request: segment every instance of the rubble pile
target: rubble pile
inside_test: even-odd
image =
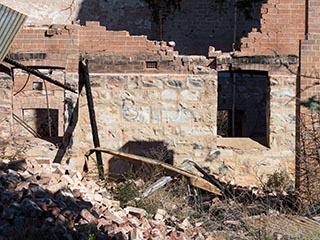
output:
[[[187,219],[179,223],[174,217],[170,217],[164,210],[159,209],[154,216],[149,216],[145,210],[133,207],[121,208],[119,201],[113,200],[109,189],[98,185],[94,180],[82,176],[81,172],[63,167],[61,165],[39,160],[24,161],[26,160],[12,161],[0,159],[0,233],[0,239],[33,239],[37,237],[41,239],[191,239],[211,239],[211,236],[203,236],[200,232],[201,224],[193,227]],[[165,224],[170,221],[170,226]]]

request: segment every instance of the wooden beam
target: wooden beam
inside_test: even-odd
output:
[[[206,180],[201,177],[197,176],[193,174],[178,168],[172,165],[156,160],[149,158],[144,157],[118,151],[110,149],[107,149],[98,147],[98,148],[91,149],[85,154],[86,160],[92,153],[97,152],[101,152],[105,153],[121,158],[126,159],[130,161],[149,164],[151,165],[158,166],[163,168],[169,173],[174,176],[180,175],[182,177],[187,179],[192,186],[196,187],[209,192],[216,194],[220,194],[220,190],[212,184]]]
[[[93,140],[94,146],[95,148],[100,147],[100,144],[98,130],[95,115],[94,105],[92,93],[91,89],[89,73],[88,64],[88,60],[86,59],[81,59],[79,63],[79,76],[81,84],[83,83],[85,87],[89,114]],[[96,151],[96,156],[98,168],[99,176],[100,179],[104,179],[104,171],[102,158],[101,153],[102,152]]]

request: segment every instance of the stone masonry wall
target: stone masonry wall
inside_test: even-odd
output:
[[[100,52],[113,54],[120,53],[127,55],[146,53],[157,55],[170,55],[173,57],[173,48],[168,46],[165,42],[159,42],[147,41],[146,37],[140,36],[130,36],[128,32],[124,31],[115,32],[113,31],[106,31],[105,27],[100,26],[98,22],[88,22],[86,26],[72,25],[56,25],[35,27],[29,26],[24,27],[17,35],[9,53],[10,57],[28,66],[38,66],[44,74],[48,74],[54,79],[70,86],[77,90],[78,86],[78,64],[80,53]],[[14,80],[14,91],[23,91],[14,97],[14,113],[22,119],[24,119],[24,113],[30,112],[26,115],[35,115],[35,113],[30,113],[31,109],[47,109],[46,93],[44,87],[40,90],[34,90],[32,84],[37,81],[43,83],[42,80],[33,77],[22,71],[15,71]],[[49,99],[49,108],[58,111],[58,135],[62,137],[66,124],[70,118],[77,99],[77,95],[64,90],[51,84],[47,83],[47,87]],[[17,125],[16,133],[27,133]],[[91,41],[94,34],[96,41]],[[29,121],[34,128],[36,124]]]
[[[197,160],[204,160],[216,143],[216,73],[202,75],[196,74],[178,74],[170,73],[166,74],[144,73],[117,74],[113,73],[99,73],[91,72],[91,81],[100,140],[102,147],[130,151],[125,147],[130,143],[149,142],[161,142],[167,147],[168,151],[174,151],[173,164],[180,164],[184,159]],[[79,141],[79,156],[83,155],[86,151],[92,147],[92,138],[88,111],[84,91],[80,98],[78,133],[76,137]],[[105,160],[111,157],[104,154]]]
[[[264,64],[264,70],[268,71],[269,99],[267,103],[270,108],[268,126],[269,147],[263,146],[249,138],[216,138],[217,87],[216,83],[217,77],[215,72],[205,67],[205,60],[199,61],[200,57],[173,57],[171,67],[164,70],[150,70],[141,68],[145,59],[151,56],[131,56],[135,61],[130,69],[130,62],[127,58],[127,66],[121,63],[126,57],[113,55],[89,54],[89,65],[98,121],[99,131],[102,140],[102,146],[141,154],[148,153],[151,149],[146,149],[144,153],[139,152],[131,148],[142,148],[150,143],[161,144],[165,143],[167,147],[167,152],[174,151],[174,164],[178,164],[187,159],[193,160],[210,171],[227,175],[240,184],[256,184],[261,175],[265,179],[276,170],[289,172],[293,177],[295,169],[294,161],[295,155],[295,90],[296,75],[289,72],[285,68],[271,67]],[[79,142],[79,149],[73,149],[81,155],[92,146],[92,140],[85,95],[81,95],[80,115],[81,119],[74,140]],[[189,68],[184,66],[180,68],[180,74],[174,74],[176,67],[183,62],[199,64]],[[261,66],[247,65],[245,69],[261,70]],[[105,72],[103,65],[109,61],[109,74]],[[104,154],[104,158],[113,162],[112,157]],[[70,163],[77,165],[76,159],[71,159]],[[195,73],[195,69],[201,69],[200,73]],[[213,81],[214,85],[209,84]]]
[[[78,74],[77,69],[77,64],[80,54],[89,58],[90,70],[93,78],[105,83],[98,83],[105,87],[107,83],[111,84],[106,90],[97,88],[93,82],[93,89],[98,89],[94,96],[97,101],[97,111],[106,113],[97,115],[100,122],[100,127],[106,127],[105,122],[109,114],[102,108],[111,102],[111,117],[114,111],[118,111],[119,122],[127,126],[119,141],[124,144],[134,139],[137,123],[142,123],[139,140],[146,139],[161,139],[170,147],[177,146],[177,155],[189,155],[190,147],[194,143],[195,152],[194,156],[202,157],[209,153],[209,145],[214,145],[213,137],[216,131],[214,113],[215,105],[216,73],[207,67],[211,61],[202,56],[189,57],[185,56],[178,56],[171,46],[165,42],[148,41],[144,36],[131,36],[125,31],[108,31],[96,22],[87,22],[86,26],[72,25],[55,25],[39,27],[25,27],[18,35],[8,56],[27,65],[41,68],[47,74],[51,74],[52,78],[63,82],[77,89]],[[36,128],[36,124],[29,121],[34,113],[29,111],[35,108],[46,109],[46,95],[44,90],[33,90],[33,83],[37,80],[32,77],[28,80],[28,74],[18,71],[15,75],[15,91],[23,90],[14,99],[14,112],[23,119],[24,112],[28,112],[25,118]],[[77,106],[77,95],[64,91],[48,84],[49,97],[49,108],[58,109],[59,136],[62,137],[63,130],[68,130],[68,121],[86,115],[87,111],[82,108],[87,106],[82,97]],[[87,141],[90,135],[86,123],[79,118],[78,127],[87,134],[83,135],[75,132],[68,148],[68,157],[79,159],[92,143]],[[150,123],[152,109],[152,124],[161,129],[162,133],[152,133],[152,128],[146,126]],[[129,88],[126,92],[120,92],[128,87],[122,87],[122,78],[127,79]],[[177,139],[160,137],[161,134],[178,135]],[[104,139],[104,128],[101,128],[103,144],[106,144],[108,139]],[[134,101],[135,105],[129,108],[131,103],[130,94],[135,97]],[[76,107],[80,109],[77,116],[72,115]],[[107,72],[115,73],[112,77],[105,78]],[[21,130],[17,127],[16,134],[25,135]],[[119,112],[123,102],[127,103],[122,112]],[[191,140],[186,140],[188,135],[196,136]],[[57,71],[65,72],[64,76],[60,76]],[[145,100],[149,98],[151,104],[147,105]],[[134,116],[136,112],[139,116],[136,120]],[[104,98],[110,95],[115,99]],[[106,99],[105,105],[99,102]],[[139,91],[134,88],[137,83]],[[30,82],[23,88],[26,81]],[[151,62],[151,68],[146,65]],[[126,95],[129,99],[124,102]],[[123,73],[130,73],[123,77]],[[158,116],[160,122],[155,121]],[[77,165],[82,165],[78,160]],[[95,41],[91,40],[95,35]],[[177,161],[183,158],[177,157]]]
[[[269,101],[267,102],[270,113],[266,112],[267,116],[267,124],[269,143],[268,147],[262,145],[250,138],[217,138],[217,147],[210,155],[203,164],[215,172],[228,176],[234,179],[236,183],[243,184],[257,184],[259,178],[265,180],[275,171],[284,171],[290,174],[293,180],[295,173],[295,107],[296,75],[291,73],[284,69],[275,71],[265,65],[265,70],[268,70],[269,84]],[[256,70],[252,65],[250,70]],[[245,68],[250,69],[249,64]]]

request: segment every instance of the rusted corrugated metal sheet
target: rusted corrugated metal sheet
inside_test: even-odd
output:
[[[12,9],[1,4],[0,5],[0,64],[7,53],[16,35],[21,28],[23,24],[27,17],[27,16],[19,12]]]

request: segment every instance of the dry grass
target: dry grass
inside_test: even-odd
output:
[[[145,172],[146,166],[142,166],[140,170],[133,172],[126,177],[124,182],[118,183],[115,193],[115,197],[121,201],[123,208],[127,205],[135,206],[147,210],[149,217],[153,217],[158,208],[166,210],[168,214],[171,218],[166,219],[168,224],[173,224],[170,219],[175,219],[180,222],[186,218],[194,225],[201,225],[203,233],[210,233],[214,236],[222,235],[227,239],[257,239],[261,240],[274,239],[296,239],[289,237],[293,235],[290,225],[279,234],[270,235],[267,223],[258,225],[255,227],[249,226],[242,220],[255,216],[277,216],[283,214],[296,214],[302,211],[298,207],[296,212],[291,209],[283,208],[273,208],[271,204],[267,204],[258,201],[248,202],[239,201],[239,198],[225,197],[214,196],[196,189],[179,179],[175,179],[164,187],[158,190],[146,198],[137,200],[146,189],[147,187],[166,174],[160,169],[152,169],[152,174],[150,174],[150,169]],[[269,191],[281,191],[293,188],[292,183],[285,173],[277,171],[274,175],[270,176],[269,180],[264,184]]]
[[[160,178],[165,175],[161,168],[154,168],[151,175],[148,170],[146,175],[144,169],[148,169],[144,165],[141,169],[133,173],[127,174],[124,181],[120,182],[114,192],[116,200],[117,198],[123,207],[129,205],[144,208],[150,215],[154,215],[158,208],[166,210],[169,215],[174,215],[179,217],[179,219],[189,216],[191,210],[189,204],[190,193],[189,186],[179,179],[175,179],[162,188],[153,193],[149,196],[141,199],[141,194],[151,185]]]
[[[167,224],[172,224],[171,219],[173,218],[181,221],[186,218],[194,225],[201,225],[204,232],[211,232],[213,236],[217,236],[222,234],[226,239],[296,239],[292,233],[293,228],[289,225],[281,229],[282,233],[270,234],[267,223],[258,225],[255,227],[249,225],[243,220],[256,216],[278,216],[282,214],[302,214],[305,209],[301,208],[300,201],[295,199],[291,204],[296,205],[291,208],[283,207],[281,203],[281,199],[271,198],[266,201],[244,201],[234,197],[214,196],[196,189],[179,179],[175,179],[162,188],[142,200],[140,195],[151,185],[165,174],[163,170],[159,168],[154,168],[147,165],[143,165],[139,168],[135,168],[125,176],[123,181],[118,183],[114,193],[116,199],[120,200],[122,207],[129,205],[145,209],[149,213],[149,217],[153,217],[158,209],[164,209],[172,217],[167,219]],[[267,181],[261,184],[267,192],[280,192],[293,190],[293,181],[283,172],[275,172]],[[309,176],[311,177],[318,173],[318,165],[316,167],[305,164],[304,175],[304,183],[312,183],[307,189],[312,190],[311,187],[319,186],[319,181],[315,181],[315,177],[312,182],[305,181]],[[317,151],[305,152],[312,155],[312,161],[320,160],[317,157],[319,146],[317,142],[310,145],[318,148]],[[151,157],[160,160],[166,156],[165,152],[160,152],[156,158],[157,152],[150,152]],[[309,146],[312,137],[319,135],[309,135],[304,137],[309,140]],[[308,201],[314,205],[306,205],[307,207],[316,206],[317,201]],[[303,196],[308,196],[312,199],[315,199],[313,195],[304,194]],[[313,237],[312,232],[309,239],[319,239]],[[320,237],[317,232],[315,237]],[[304,158],[308,159],[309,155]],[[319,164],[319,161],[314,163]]]

